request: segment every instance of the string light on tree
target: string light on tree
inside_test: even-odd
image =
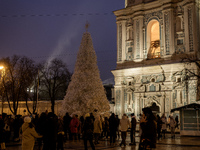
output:
[[[109,112],[110,108],[102,82],[100,77],[99,70],[97,65],[97,61],[96,54],[94,50],[91,36],[89,32],[87,31],[89,26],[89,25],[88,21],[85,26],[86,31],[83,35],[78,54],[73,75],[70,83],[67,90],[60,113],[61,115],[65,115],[66,112],[80,114],[78,115],[83,115],[87,113],[97,113],[102,114],[106,112]]]

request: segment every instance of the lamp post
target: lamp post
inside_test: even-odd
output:
[[[2,79],[4,75],[4,70],[5,72],[4,68],[5,70],[4,66],[0,66],[0,70],[2,71],[1,74],[1,85],[2,83]],[[3,113],[3,101],[4,103],[3,98],[3,93],[2,96],[2,115]]]

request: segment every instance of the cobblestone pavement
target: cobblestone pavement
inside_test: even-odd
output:
[[[157,148],[154,150],[190,150],[188,149],[195,150],[200,150],[200,137],[181,137],[178,135],[177,134],[175,139],[171,139],[169,134],[168,133],[166,139],[162,139],[162,140],[157,142]],[[120,147],[119,144],[121,141],[121,139],[117,140],[116,145],[112,146],[110,146],[109,141],[109,139],[105,139],[100,141],[100,144],[99,144],[95,146],[96,150],[138,150],[139,138],[137,135],[136,140],[136,146],[129,146],[128,143],[130,143],[130,142],[129,133],[126,140],[128,146],[124,147]],[[67,150],[84,150],[83,140],[79,141],[71,142],[73,141],[67,141],[64,146],[64,149]],[[6,150],[21,150],[21,144],[19,143],[11,143],[8,145]],[[89,150],[91,149],[89,143],[88,144],[88,148]],[[37,148],[33,149],[36,150],[36,149]]]

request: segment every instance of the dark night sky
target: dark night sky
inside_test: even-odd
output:
[[[80,45],[83,33],[85,32],[85,24],[87,20],[90,25],[88,30],[91,34],[93,41],[93,45],[97,55],[98,66],[100,71],[101,79],[104,80],[113,77],[111,70],[115,69],[116,65],[116,18],[112,11],[124,8],[124,0],[0,0],[0,58],[14,55],[27,56],[38,62],[45,60],[48,61],[53,58],[58,58],[65,61],[69,70],[73,72],[76,59],[76,55]]]

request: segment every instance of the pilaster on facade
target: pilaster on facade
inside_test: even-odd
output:
[[[161,41],[160,44],[161,42],[160,46],[161,58],[163,58],[164,54],[164,37],[163,39],[164,35],[164,25],[162,23],[160,26],[161,29],[161,33],[160,34],[162,38],[161,37]],[[163,21],[162,20],[162,22],[163,22]]]
[[[135,54],[135,58],[137,58],[133,61],[137,62],[143,60],[143,27],[142,29],[143,25],[143,18],[144,18],[143,16],[139,16],[139,17],[134,18],[135,30],[136,28],[135,35],[135,47],[136,49]]]
[[[163,15],[164,21],[163,19],[164,23],[164,42],[165,40],[164,47],[164,58],[172,56],[171,55],[170,50],[171,48],[170,49],[171,42],[171,38],[170,40],[171,34],[170,36],[171,32],[170,29],[171,29],[170,25],[170,21],[171,15],[170,10],[164,10],[163,13],[164,17]]]

